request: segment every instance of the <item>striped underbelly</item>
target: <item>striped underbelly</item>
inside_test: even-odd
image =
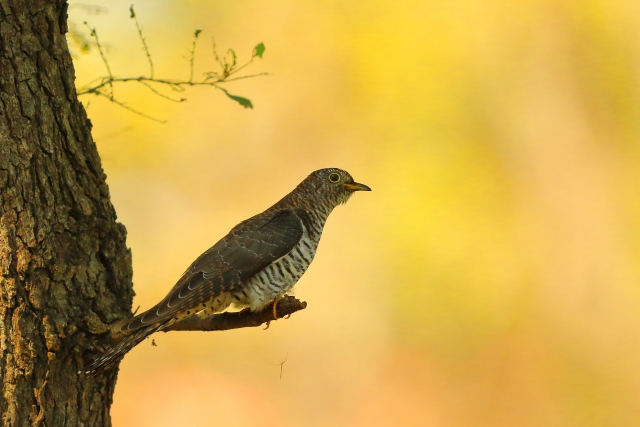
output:
[[[267,305],[275,298],[283,295],[293,287],[302,276],[309,266],[313,259],[318,244],[304,236],[298,245],[290,252],[252,277],[244,285],[239,288],[245,292],[241,292],[235,294],[241,305],[249,306],[252,311],[258,311]]]

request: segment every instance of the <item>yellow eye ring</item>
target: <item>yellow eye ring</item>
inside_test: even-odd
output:
[[[337,173],[333,173],[329,174],[328,178],[331,183],[336,183],[340,182],[340,175]]]

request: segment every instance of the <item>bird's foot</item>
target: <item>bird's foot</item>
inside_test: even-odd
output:
[[[277,306],[278,298],[274,298],[272,305],[272,309],[273,319],[266,322],[266,327],[262,330],[266,330],[269,329],[270,324],[272,320],[278,320],[277,313]]]

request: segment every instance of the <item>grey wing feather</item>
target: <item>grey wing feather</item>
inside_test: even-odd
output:
[[[163,300],[151,309],[135,317],[122,327],[122,331],[131,331],[164,321],[181,312],[216,297],[224,292],[230,292],[241,283],[291,251],[302,238],[303,228],[300,218],[291,210],[279,210],[260,214],[241,223],[232,229],[230,233],[201,255],[186,271]]]

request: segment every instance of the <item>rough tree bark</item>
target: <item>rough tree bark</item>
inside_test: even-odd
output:
[[[95,376],[78,375],[77,371],[94,355],[104,351],[117,337],[117,324],[130,317],[133,297],[131,255],[125,243],[126,230],[116,219],[96,146],[91,136],[91,123],[77,97],[73,65],[66,41],[67,3],[63,0],[0,0],[0,379],[2,390],[0,409],[3,426],[76,426],[99,427],[112,425],[109,415],[118,369],[103,370]],[[260,325],[272,316],[269,307],[262,312],[226,314],[203,320],[187,319],[170,330],[219,330]],[[288,296],[277,308],[279,318],[305,308],[306,304]]]
[[[76,94],[73,65],[65,37],[67,4],[61,0],[0,0],[0,366],[2,393],[0,409],[4,426],[46,425],[51,426],[110,426],[109,410],[116,380],[116,371],[108,371],[96,377],[79,377],[77,371],[83,364],[83,354],[98,345],[107,325],[129,316],[133,296],[131,258],[125,243],[126,229],[117,222],[97,150],[90,133],[91,124]]]

